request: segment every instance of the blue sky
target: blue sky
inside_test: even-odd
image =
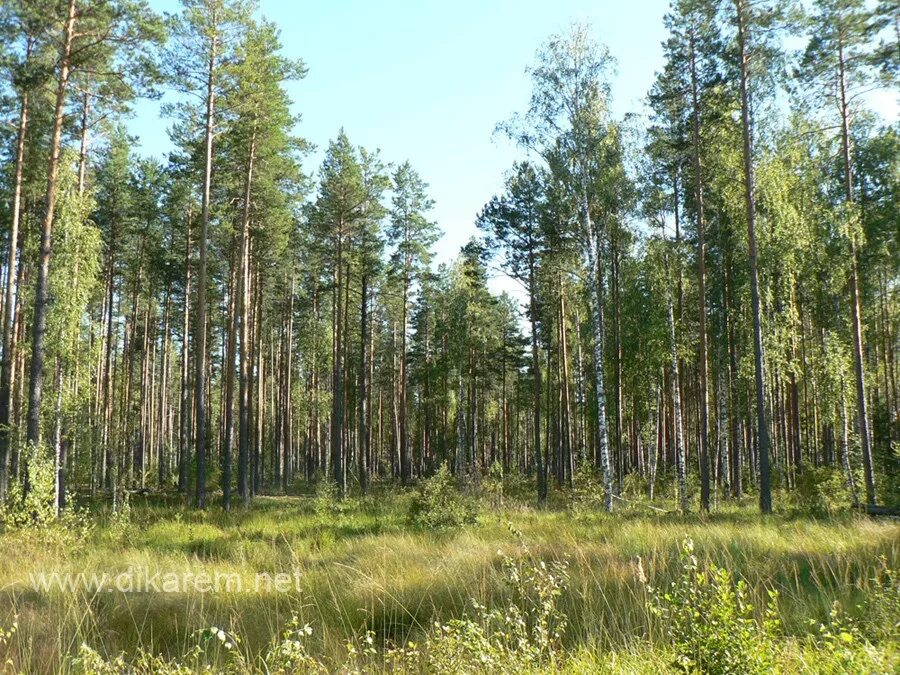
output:
[[[613,85],[614,113],[638,112],[662,60],[660,43],[666,36],[661,22],[669,0],[456,0],[450,3],[433,0],[261,0],[261,13],[280,26],[285,55],[304,60],[310,71],[305,79],[288,85],[295,112],[303,116],[297,132],[318,147],[306,164],[310,172],[321,162],[322,151],[343,125],[353,143],[381,150],[385,162],[410,161],[428,183],[436,205],[432,215],[445,233],[437,246],[438,261],[449,260],[475,231],[474,217],[483,204],[501,187],[502,175],[522,153],[503,138],[493,138],[494,125],[527,106],[531,86],[524,69],[533,63],[536,50],[550,34],[564,29],[573,21],[587,21],[619,62]],[[168,150],[167,121],[159,116],[157,102],[140,102],[129,130],[139,138],[141,153],[161,155]],[[177,12],[178,0],[149,0],[156,11]]]

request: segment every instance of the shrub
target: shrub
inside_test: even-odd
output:
[[[571,509],[576,513],[580,513],[604,509],[604,498],[605,490],[602,482],[596,477],[594,467],[588,462],[584,461],[578,467],[573,478],[573,488],[570,501]]]
[[[25,463],[29,488],[28,493],[23,493],[21,485],[18,481],[11,481],[6,501],[0,508],[0,517],[7,528],[40,527],[52,523],[56,518],[55,495],[55,471],[54,462],[47,451],[40,446],[28,445],[23,451],[22,459]]]
[[[299,619],[295,615],[282,634],[280,639],[274,642],[264,657],[261,671],[273,675],[286,675],[292,673],[327,673],[328,669],[308,653],[306,646],[306,639],[311,636],[313,631],[309,624],[301,624]],[[252,668],[245,668],[249,672]]]
[[[773,637],[779,625],[775,609],[776,593],[770,593],[770,602],[765,621],[758,623],[754,618],[752,605],[748,602],[746,586],[742,580],[734,583],[728,570],[713,566],[702,570],[693,552],[693,542],[687,539],[682,545],[681,557],[681,573],[668,589],[650,589],[652,599],[649,607],[651,614],[659,619],[662,631],[667,635],[675,656],[674,666],[683,672],[715,675],[729,673],[759,674],[770,672],[773,665]]]
[[[338,491],[337,485],[331,478],[321,478],[316,485],[316,492],[314,500],[314,508],[316,513],[323,518],[332,520],[342,518],[351,508],[347,501],[340,498]]]
[[[490,505],[495,508],[502,508],[504,501],[504,472],[502,463],[498,461],[494,461],[489,468],[487,475],[482,483],[483,490],[489,500]]]
[[[818,633],[814,641],[817,654],[816,660],[818,668],[825,672],[845,673],[858,672],[874,672],[871,655],[856,623],[844,613],[839,603],[835,602],[832,606],[827,623],[819,624]]]
[[[900,633],[900,571],[889,568],[886,558],[881,558],[880,565],[873,580],[873,588],[867,596],[867,600],[864,608],[863,619],[867,635],[873,640],[896,641]]]
[[[121,500],[117,508],[111,512],[108,531],[110,536],[114,539],[123,543],[129,542],[131,536],[134,532],[132,525],[132,512],[130,494],[125,490],[121,496]]]
[[[645,498],[649,490],[649,482],[645,477],[638,473],[630,473],[624,476],[622,489],[623,497],[633,500],[639,500]]]
[[[190,652],[186,660],[173,659],[169,660],[164,657],[152,654],[142,649],[133,661],[127,662],[123,653],[112,659],[107,659],[86,644],[82,644],[76,656],[68,661],[66,670],[74,675],[189,675],[194,674],[211,675],[216,671],[209,665],[201,666],[197,660],[203,653],[198,647]]]
[[[846,479],[842,469],[831,467],[817,467],[806,466],[797,476],[793,490],[787,493],[787,502],[789,510],[798,513],[819,516],[829,515],[848,508],[852,505],[852,498],[846,483]]]
[[[417,494],[410,505],[407,518],[410,525],[424,529],[439,530],[453,529],[476,522],[477,509],[472,501],[460,494],[446,465],[442,465],[433,476],[422,481]]]
[[[505,607],[492,610],[472,601],[473,614],[444,624],[436,622],[421,646],[410,644],[405,648],[388,650],[386,658],[392,672],[422,672],[446,674],[467,673],[539,673],[553,671],[562,659],[561,641],[568,619],[559,606],[559,600],[568,583],[567,563],[560,562],[547,563],[533,558],[523,544],[524,555],[518,558],[502,555],[502,563],[506,582],[513,590],[511,602]]]
[[[511,469],[503,475],[503,495],[506,500],[514,500],[523,503],[529,504],[534,502],[536,498],[536,481],[535,477],[524,474],[516,464]]]

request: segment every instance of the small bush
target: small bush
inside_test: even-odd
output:
[[[289,624],[283,632],[280,639],[274,642],[264,657],[261,671],[274,675],[286,675],[290,673],[324,673],[328,671],[324,666],[309,654],[306,645],[307,638],[312,635],[313,629],[307,624],[301,625],[300,621],[295,615]],[[252,670],[248,666],[247,673]]]
[[[896,641],[900,633],[900,571],[889,568],[886,558],[881,558],[880,567],[873,580],[873,587],[867,598],[864,608],[863,619],[867,635],[877,641]]]
[[[787,498],[788,509],[793,512],[816,516],[822,516],[829,515],[848,508],[852,505],[852,497],[846,483],[846,479],[843,470],[832,467],[811,467],[806,467],[797,475],[794,488],[786,494]]]
[[[455,529],[476,522],[477,509],[472,501],[460,494],[446,465],[442,465],[433,476],[422,481],[418,493],[413,500],[408,511],[408,521],[411,526],[433,530]]]
[[[116,509],[111,512],[108,531],[110,536],[117,541],[124,543],[130,542],[131,536],[135,531],[132,525],[132,512],[130,494],[125,490],[121,497],[121,501]]]
[[[503,495],[505,500],[513,500],[525,504],[532,504],[536,498],[536,480],[535,476],[530,476],[523,473],[518,466],[514,465],[510,471],[505,472],[503,479]]]
[[[424,672],[451,675],[458,673],[539,673],[557,670],[564,658],[560,643],[568,620],[558,604],[568,582],[567,564],[560,562],[547,563],[533,558],[523,543],[524,556],[518,558],[502,555],[506,583],[512,587],[513,596],[508,606],[492,610],[472,601],[473,614],[444,624],[436,622],[421,646],[412,643],[403,648],[389,650],[386,658],[392,672]]]
[[[576,513],[582,513],[602,510],[604,506],[604,500],[605,490],[601,480],[596,476],[594,467],[586,461],[579,465],[573,478],[573,488],[570,501],[571,509]]]
[[[490,505],[495,508],[502,508],[504,501],[504,472],[502,463],[498,461],[494,461],[489,468],[487,475],[482,482],[482,488],[489,501]]]
[[[835,602],[830,612],[828,622],[819,625],[818,634],[814,641],[817,653],[817,667],[825,672],[848,673],[876,672],[873,661],[874,652],[869,649],[870,645],[865,641],[857,624],[844,613],[839,603]]]
[[[341,499],[338,491],[337,484],[329,478],[321,478],[316,485],[316,492],[314,502],[314,508],[316,513],[323,518],[333,520],[342,518],[351,509],[351,505],[345,500]]]
[[[55,490],[56,481],[54,462],[46,450],[38,446],[29,445],[23,452],[22,460],[25,462],[29,489],[25,494],[19,481],[11,480],[6,501],[0,508],[0,519],[7,528],[40,527],[53,523],[56,519]]]
[[[628,499],[636,501],[645,498],[649,490],[649,482],[645,477],[638,473],[630,473],[624,476],[622,487],[622,496]]]
[[[652,600],[649,607],[651,614],[659,619],[662,632],[667,635],[675,655],[674,666],[683,672],[714,675],[730,673],[760,674],[770,672],[774,664],[773,653],[773,639],[779,624],[774,604],[777,596],[773,591],[765,621],[758,623],[754,618],[752,605],[748,602],[746,585],[743,581],[733,582],[731,575],[727,570],[713,566],[708,569],[702,569],[693,553],[693,541],[687,540],[682,544],[681,559],[682,570],[678,579],[672,582],[668,589],[650,589]]]

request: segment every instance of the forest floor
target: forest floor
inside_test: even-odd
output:
[[[429,644],[426,635],[465,615],[484,627],[491,609],[500,608],[499,622],[513,623],[508,609],[521,601],[516,592],[525,581],[540,596],[535,610],[523,619],[526,634],[535,637],[543,616],[551,634],[566,621],[557,645],[555,636],[534,639],[535,648],[520,670],[656,672],[679,657],[672,627],[647,607],[654,604],[652,587],[670,589],[692,559],[679,556],[690,539],[699,570],[716,564],[746,583],[746,601],[760,622],[772,590],[779,625],[780,661],[796,671],[820,672],[808,656],[849,642],[886,673],[900,667],[898,580],[885,570],[900,569],[900,523],[847,513],[819,519],[782,513],[761,519],[750,502],[719,508],[712,515],[660,513],[643,506],[608,516],[590,508],[537,510],[516,504],[482,504],[476,523],[446,532],[423,531],[407,521],[411,493],[385,493],[341,503],[313,496],[256,498],[249,509],[194,511],[174,497],[135,496],[123,515],[96,514],[71,520],[63,527],[9,530],[0,534],[0,660],[10,672],[125,672],[141,659],[147,672],[162,672],[162,661],[178,660],[186,673],[208,663],[212,669],[278,671],[260,656],[287,639],[297,671],[319,668],[347,672],[348,658],[362,670],[391,669],[385,655],[385,645]],[[877,609],[866,604],[871,595],[882,598]],[[842,618],[833,616],[836,601]]]

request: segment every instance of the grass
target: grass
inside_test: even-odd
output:
[[[746,581],[751,602],[762,612],[770,589],[779,591],[778,609],[785,635],[802,638],[827,619],[835,601],[852,617],[872,590],[880,566],[900,568],[900,523],[869,519],[848,513],[823,520],[782,514],[761,519],[750,505],[728,505],[707,516],[653,513],[639,508],[611,515],[592,511],[536,510],[523,506],[483,509],[476,525],[441,533],[416,530],[406,522],[410,495],[383,492],[329,512],[310,497],[259,497],[249,510],[193,512],[171,497],[137,497],[126,520],[95,512],[96,526],[84,529],[11,530],[0,535],[0,629],[17,624],[16,634],[0,642],[0,659],[12,672],[49,673],[65,670],[83,642],[107,659],[143,651],[178,659],[197,645],[200,631],[215,625],[241,638],[240,649],[250,656],[265,650],[294,615],[314,628],[308,651],[326,663],[342,664],[348,640],[372,630],[376,646],[419,640],[432,625],[465,615],[473,599],[489,608],[508,606],[511,591],[504,579],[500,553],[521,557],[520,536],[537,559],[567,561],[569,579],[558,605],[569,621],[563,640],[573,670],[652,671],[658,668],[665,637],[647,612],[647,581],[662,588],[677,577],[680,544],[691,538],[701,564],[714,563]],[[130,568],[164,572],[235,573],[252,589],[257,574],[299,571],[299,591],[146,592],[34,590],[30,573],[117,574]],[[799,646],[794,657],[805,659]]]

